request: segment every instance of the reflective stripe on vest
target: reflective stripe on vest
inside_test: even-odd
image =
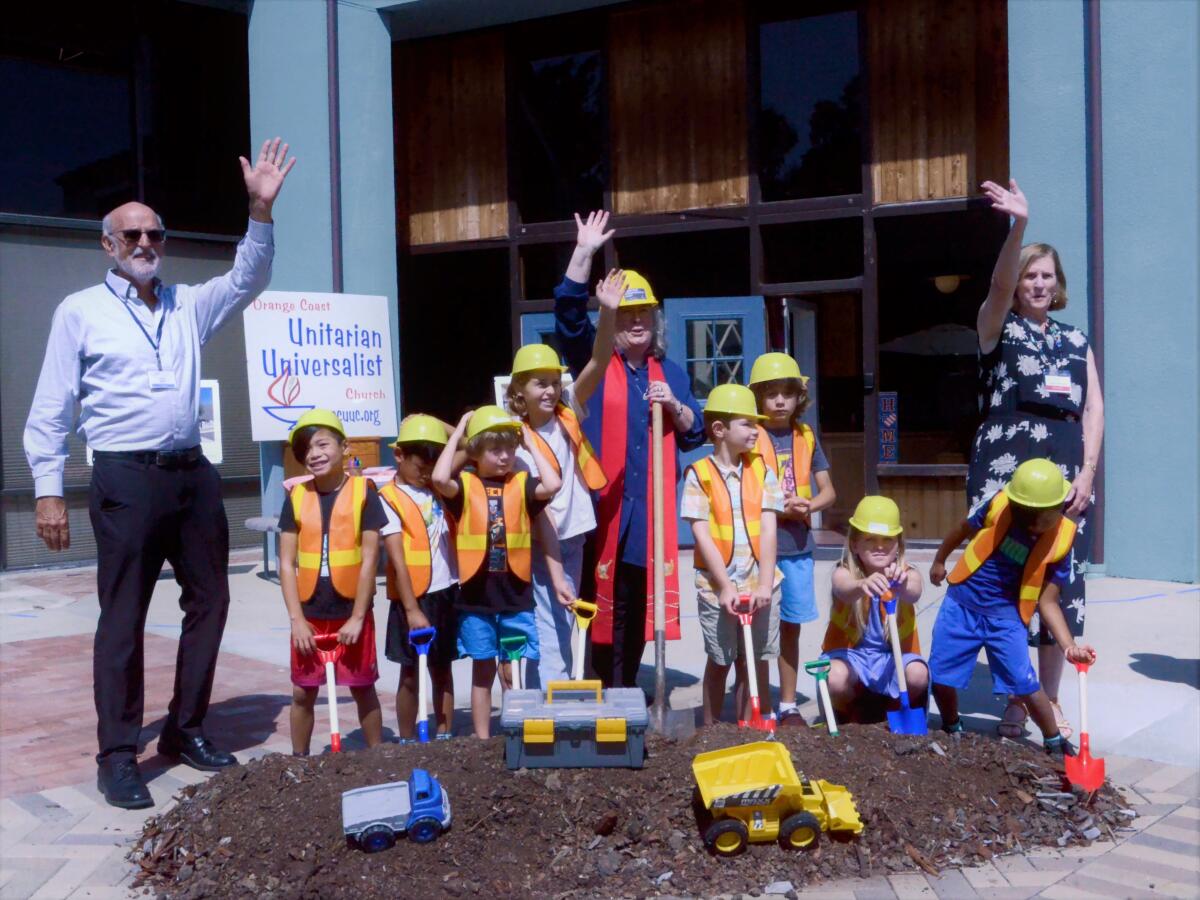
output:
[[[813,496],[811,481],[811,467],[815,444],[815,436],[811,428],[806,424],[801,424],[792,430],[792,462],[795,485],[795,496],[809,498]],[[782,487],[784,481],[784,477],[771,436],[763,426],[759,425],[754,451],[763,459],[765,465],[776,474]]]
[[[399,516],[402,527],[402,542],[405,564],[408,571],[414,596],[419,598],[427,592],[431,582],[431,550],[427,527],[420,510],[413,498],[392,481],[380,488],[380,495]],[[387,566],[387,597],[392,600],[400,600],[395,567],[390,557]]]
[[[734,523],[731,497],[723,476],[714,457],[709,457],[691,466],[709,502],[709,527],[711,536],[726,565],[732,561],[734,546]],[[765,471],[761,459],[755,455],[747,454],[742,456],[742,466],[740,476],[742,516],[753,556],[757,560],[760,554],[759,542]],[[695,566],[704,569],[701,556],[697,554]]]
[[[609,482],[604,473],[594,449],[583,433],[578,419],[574,411],[560,403],[556,408],[556,417],[573,449],[576,464],[586,486],[593,491],[602,490]],[[554,469],[555,473],[562,477],[561,466],[546,440],[533,428],[525,423],[524,429],[527,439],[537,444],[540,453]]]
[[[822,646],[822,652],[856,647],[862,639],[863,633],[859,628],[854,613],[855,602],[839,602],[835,600],[832,605],[830,619]],[[897,603],[897,624],[900,640],[901,652],[906,653],[921,654],[919,636],[916,626],[915,607],[913,603]],[[881,599],[879,603],[880,621],[886,635],[887,630],[885,605]]]
[[[1020,585],[1018,607],[1022,620],[1028,625],[1039,600],[1049,566],[1060,561],[1071,551],[1076,531],[1076,524],[1063,515],[1057,526],[1042,534],[1031,549],[1025,562]],[[1004,491],[999,491],[989,504],[984,525],[969,542],[962,556],[948,577],[950,584],[958,584],[967,580],[1003,543],[1012,525],[1012,513],[1010,501]]]
[[[456,547],[459,570],[459,581],[464,584],[477,573],[484,561],[488,546],[488,502],[484,485],[478,476],[468,471],[462,471],[461,476],[464,495],[462,513],[457,523]],[[525,583],[531,580],[531,549],[532,543],[531,524],[525,504],[525,492],[528,473],[519,472],[507,475],[503,488],[503,509],[508,569]]]
[[[348,477],[339,491],[331,512],[329,525],[328,564],[331,582],[335,590],[341,597],[352,600],[356,597],[362,558],[362,514],[367,495],[366,479],[360,476]],[[291,488],[291,499],[294,517],[299,527],[297,562],[298,593],[302,603],[310,600],[315,590],[320,573],[323,526],[319,497],[314,482],[306,482]]]

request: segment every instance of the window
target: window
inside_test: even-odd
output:
[[[686,355],[687,371],[691,381],[693,395],[702,403],[715,385],[731,383],[743,384],[743,339],[741,318],[690,319],[687,324],[686,340],[687,344]]]
[[[750,293],[748,233],[744,228],[737,228],[639,237],[616,237],[616,248],[620,267],[633,269],[648,278],[658,299],[687,297],[742,296]]]
[[[771,284],[853,278],[863,274],[863,226],[861,216],[847,217],[761,227],[764,267],[764,281]]]
[[[758,114],[759,187],[764,201],[861,193],[861,112],[857,14],[853,10],[765,21],[759,27],[760,69],[760,108]],[[796,8],[791,4],[779,4],[783,11]]]
[[[575,248],[575,243],[524,244],[519,251],[520,257],[522,289],[521,298],[528,300],[544,300],[552,298],[554,289],[562,280]],[[598,262],[593,265],[597,273],[601,267]]]

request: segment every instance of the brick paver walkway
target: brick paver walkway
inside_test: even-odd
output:
[[[158,806],[149,811],[121,811],[105,805],[95,786],[95,720],[91,688],[91,633],[0,642],[0,900],[130,897],[133,870],[124,857],[148,814],[162,813],[182,787],[207,776],[183,766],[172,766],[153,751],[171,691],[177,641],[157,634],[146,634],[146,710],[141,763]],[[967,898],[1200,897],[1200,769],[1104,754],[1110,778],[1125,789],[1129,804],[1139,815],[1116,839],[1069,851],[1039,848],[1024,855],[998,858],[983,867],[946,871],[936,878],[916,871],[825,885],[804,892],[806,897],[871,898]],[[244,761],[270,752],[290,752],[287,721],[288,675],[284,668],[223,652],[218,668],[210,719],[212,732]],[[35,585],[23,575],[21,582],[49,597],[86,597],[85,581],[75,573],[38,573]],[[764,886],[779,877],[764,865]]]

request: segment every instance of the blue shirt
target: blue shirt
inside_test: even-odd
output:
[[[622,505],[619,539],[622,544],[620,561],[645,567],[648,529],[647,488],[650,432],[650,404],[645,398],[649,385],[648,365],[636,368],[627,363],[627,436]],[[586,286],[565,277],[555,290],[555,313],[556,335],[564,361],[576,377],[591,357],[595,331],[586,310],[588,295]],[[692,426],[685,432],[676,431],[677,450],[685,452],[701,447],[705,441],[702,412],[691,390],[690,382],[685,372],[671,360],[663,359],[661,363],[665,379],[675,397],[691,409],[694,416]],[[588,415],[583,422],[584,431],[598,453],[603,454],[601,436],[603,427],[605,380],[603,379],[587,404]],[[675,460],[677,480],[680,473],[678,452]],[[674,498],[668,498],[667,503],[674,509]]]
[[[156,304],[152,310],[138,297],[136,287],[116,271],[108,271],[104,282],[66,297],[54,313],[43,364],[24,434],[25,452],[34,477],[36,496],[61,496],[68,437],[79,404],[78,435],[94,450],[115,451],[184,449],[200,445],[199,410],[201,349],[223,324],[266,289],[270,279],[273,254],[273,225],[250,220],[230,271],[199,285],[167,285],[155,281]]]
[[[973,611],[995,618],[1020,620],[1019,605],[1020,584],[1026,560],[1037,540],[1035,536],[1014,524],[1009,530],[1000,547],[965,581],[949,588],[946,597]],[[1053,582],[1061,586],[1069,582],[1071,577],[1071,554],[1067,553],[1063,559],[1049,567],[1045,583]],[[984,526],[991,497],[967,519],[973,528],[980,529]]]

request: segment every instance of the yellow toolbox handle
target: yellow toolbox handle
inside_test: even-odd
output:
[[[602,702],[603,682],[598,679],[572,681],[568,680],[552,681],[547,684],[546,703],[553,703],[555,692],[564,693],[589,693],[594,691],[596,703]]]

